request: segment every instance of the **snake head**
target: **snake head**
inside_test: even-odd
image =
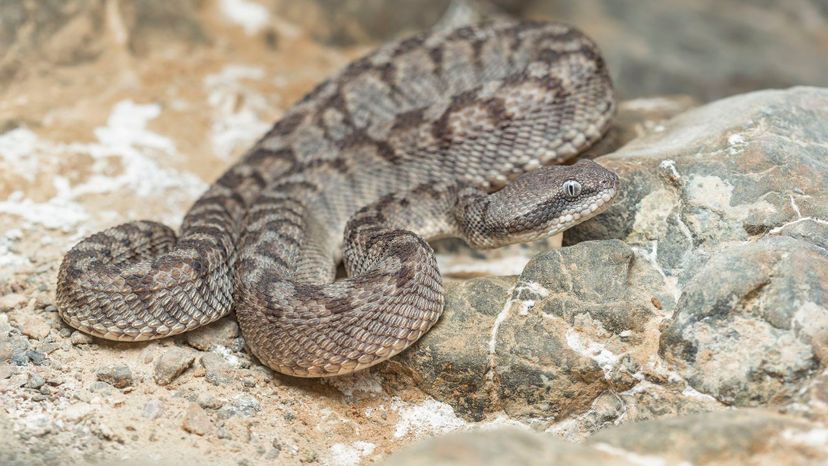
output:
[[[525,173],[499,191],[479,200],[476,207],[467,210],[468,214],[476,216],[470,223],[484,226],[476,231],[486,231],[481,235],[467,231],[467,236],[474,247],[489,248],[536,240],[557,234],[604,211],[615,197],[619,188],[618,176],[613,172],[590,160],[581,160],[574,164],[566,166],[547,166]]]

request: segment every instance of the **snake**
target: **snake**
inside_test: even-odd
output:
[[[277,372],[298,377],[324,377],[348,374],[383,362],[414,344],[440,319],[445,303],[443,282],[430,241],[447,237],[461,238],[473,247],[484,249],[549,237],[604,211],[619,191],[617,174],[588,159],[568,163],[607,133],[616,107],[612,83],[604,60],[594,42],[576,28],[555,22],[499,21],[440,31],[429,31],[388,43],[352,62],[304,96],[198,198],[183,218],[179,233],[160,223],[143,220],[112,227],[83,239],[65,254],[57,275],[56,300],[60,316],[69,326],[102,339],[125,341],[158,339],[190,331],[234,312],[247,348],[257,359]],[[340,262],[347,275],[336,277]]]

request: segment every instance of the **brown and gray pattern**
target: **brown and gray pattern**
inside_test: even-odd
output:
[[[490,24],[416,36],[390,44],[357,61],[307,95],[197,201],[185,217],[178,239],[168,227],[152,222],[133,222],[87,237],[66,255],[58,277],[57,299],[62,318],[75,328],[111,340],[144,340],[177,334],[216,320],[234,309],[246,341],[257,358],[280,372],[298,376],[328,376],[352,372],[388,359],[413,343],[435,323],[443,309],[442,281],[427,239],[458,235],[477,247],[494,247],[553,234],[600,212],[616,194],[617,176],[588,160],[567,167],[546,165],[568,160],[602,136],[614,111],[612,89],[604,63],[592,41],[576,30],[557,24],[523,22]],[[334,282],[335,264],[343,258],[349,278]]]

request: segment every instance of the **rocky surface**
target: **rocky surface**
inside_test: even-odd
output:
[[[10,1],[0,9],[0,464],[176,463],[235,464],[413,464],[457,461],[593,464],[708,462],[806,464],[828,461],[828,276],[828,113],[828,90],[811,88],[756,92],[697,107],[699,100],[752,86],[813,81],[811,56],[820,43],[824,13],[807,0],[761,13],[763,21],[737,22],[738,13],[760,14],[745,2],[726,2],[721,19],[679,2],[671,7],[687,21],[672,38],[628,40],[630,23],[656,36],[670,23],[644,25],[640,5],[627,4],[619,15],[608,2],[584,2],[583,10],[562,2],[497,1],[482,9],[468,2],[399,2],[391,12],[384,1],[312,2],[321,6],[299,12],[293,2],[238,0],[124,3],[75,0],[42,2]],[[505,11],[595,20],[582,25],[607,48],[623,93],[635,96],[667,91],[693,95],[644,98],[621,102],[614,129],[589,155],[621,174],[622,195],[609,211],[560,238],[483,253],[449,240],[437,245],[439,265],[447,276],[447,309],[439,324],[411,350],[382,365],[351,377],[304,381],[272,373],[248,353],[232,317],[181,337],[136,344],[104,342],[63,325],[54,306],[55,278],[62,254],[82,236],[123,221],[147,217],[176,225],[193,199],[297,98],[372,43],[402,31],[496,15]],[[776,44],[749,56],[737,53],[744,38]],[[431,441],[394,456],[401,448],[437,434],[468,430],[473,432]],[[701,59],[734,61],[706,72],[688,68]],[[715,49],[695,36],[691,19],[705,22],[698,35],[714,31]],[[699,53],[663,60],[687,43],[702,44]],[[647,6],[663,20],[671,6]],[[798,28],[783,27],[804,14],[808,21]],[[767,27],[767,39],[750,31]],[[751,77],[739,81],[737,66]]]

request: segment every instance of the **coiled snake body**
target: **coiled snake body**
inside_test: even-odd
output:
[[[411,345],[435,324],[443,309],[442,281],[428,239],[457,235],[476,247],[489,248],[551,235],[600,212],[616,194],[617,176],[588,160],[569,166],[546,166],[569,159],[602,137],[615,108],[606,67],[593,42],[576,30],[559,24],[520,22],[491,24],[420,35],[392,43],[356,61],[298,102],[268,133],[197,200],[184,219],[178,239],[168,227],[149,221],[130,222],[87,237],[66,254],[58,275],[57,301],[61,317],[72,327],[109,340],[145,340],[177,334],[207,324],[235,310],[246,343],[262,362],[282,373],[308,377],[346,374],[384,361]],[[336,263],[342,258],[349,277],[334,282]]]

